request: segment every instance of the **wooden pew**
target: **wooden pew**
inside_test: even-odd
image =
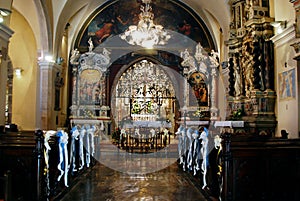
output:
[[[12,193],[11,182],[11,178],[12,176],[10,171],[8,171],[2,176],[0,176],[0,190],[1,188],[0,195],[0,201],[12,201]]]
[[[221,145],[221,149],[214,148],[209,150],[208,161],[209,159],[206,177],[207,186],[203,187],[204,181],[202,171],[197,171],[197,174],[187,166],[187,157],[188,147],[183,156],[183,165],[179,159],[179,164],[187,174],[187,175],[195,185],[208,199],[213,201],[217,200],[228,201],[251,201],[255,200],[276,201],[291,200],[293,201],[300,200],[300,139],[288,139],[274,138],[262,136],[256,136],[244,134],[242,135],[231,134],[232,128],[223,130],[226,131],[219,135],[222,137]],[[213,142],[213,137],[208,141]]]
[[[0,175],[4,175],[8,170],[11,176],[7,187],[11,186],[5,196],[12,200],[28,200],[32,201],[55,200],[59,200],[68,190],[68,189],[78,181],[79,176],[87,172],[91,168],[84,167],[81,171],[73,172],[69,171],[68,178],[69,187],[65,186],[62,178],[59,182],[58,180],[58,176],[60,172],[57,167],[59,162],[59,158],[58,137],[53,137],[48,141],[51,148],[49,155],[49,167],[46,172],[46,167],[44,155],[44,133],[40,130],[36,131],[8,132],[4,133],[0,133],[0,159],[1,163],[0,170]],[[91,167],[95,164],[95,160],[91,157]],[[10,195],[10,189],[13,189],[13,193]],[[67,146],[71,146],[69,142]]]
[[[223,189],[221,195],[223,201],[240,200],[246,201],[261,200],[270,200],[274,201],[291,200],[300,200],[299,182],[300,178],[300,139],[284,139],[257,137],[236,136],[226,133],[222,135],[223,141],[223,154],[222,159],[223,175]]]
[[[36,193],[29,187],[34,186],[35,179],[34,181],[35,164],[34,160],[35,140],[34,131],[26,131],[21,133],[19,132],[8,132],[0,134],[0,159],[1,163],[0,170],[1,175],[4,175],[9,170],[11,174],[11,188],[14,189],[11,199],[14,200],[27,200],[32,199],[32,195]]]

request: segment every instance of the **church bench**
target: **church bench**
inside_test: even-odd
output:
[[[255,137],[237,136],[226,134],[223,137],[223,147],[224,147],[222,160],[223,174],[223,189],[222,196],[224,201],[235,200],[241,200],[245,201],[249,200],[270,200],[274,201],[285,200],[300,200],[299,184],[300,174],[300,139],[283,139],[273,138]]]
[[[68,187],[65,186],[63,180],[58,181],[58,177],[61,173],[58,169],[59,157],[59,146],[57,137],[51,137],[48,142],[51,148],[49,155],[49,165],[47,169],[46,167],[44,153],[45,149],[44,142],[44,133],[40,130],[35,131],[9,132],[0,133],[0,159],[1,163],[0,170],[0,175],[4,175],[8,170],[11,174],[9,187],[10,185],[13,190],[13,194],[11,196],[11,200],[29,200],[34,201],[53,200],[57,199],[68,191]],[[83,168],[82,170],[75,172],[68,171],[68,179],[69,187],[76,184],[78,176],[86,172],[88,168]],[[91,165],[94,165],[93,159]]]
[[[34,191],[32,191],[31,186],[34,186],[35,166],[34,158],[35,156],[34,152],[35,148],[35,140],[34,131],[25,131],[24,133],[16,132],[10,132],[0,133],[0,159],[1,163],[0,170],[1,175],[5,175],[7,171],[10,171],[11,179],[10,177],[11,184],[11,188],[14,189],[14,193],[10,196],[12,200],[25,200],[32,199],[32,194],[34,194]]]
[[[0,176],[0,201],[12,201],[12,193],[11,182],[11,178],[12,176],[10,171],[8,171],[2,176]]]

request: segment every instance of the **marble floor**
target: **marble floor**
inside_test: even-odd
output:
[[[205,201],[207,200],[203,195],[188,178],[185,172],[181,171],[176,162],[161,170],[152,173],[140,174],[129,174],[120,172],[109,168],[98,162],[89,172],[82,176],[78,183],[72,187],[64,197],[59,199],[61,201]]]

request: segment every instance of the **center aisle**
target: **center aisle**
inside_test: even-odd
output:
[[[186,174],[178,167],[177,163],[175,163],[165,169],[152,173],[140,175],[130,175],[113,170],[99,163],[98,162],[87,175],[82,176],[76,185],[60,200],[63,201],[205,201],[207,200],[195,186],[191,182],[186,176]]]

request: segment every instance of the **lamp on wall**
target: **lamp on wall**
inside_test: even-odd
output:
[[[151,0],[142,0],[143,3],[140,8],[141,12],[139,15],[139,21],[137,25],[131,25],[125,32],[120,35],[121,39],[126,40],[129,44],[133,45],[137,45],[150,49],[155,45],[165,45],[170,38],[171,38],[170,34],[166,31],[162,25],[158,25],[154,24],[153,19],[154,21],[154,14],[152,13]]]
[[[21,77],[22,75],[22,73],[23,69],[19,67],[18,68],[14,68],[15,74],[17,77]]]

